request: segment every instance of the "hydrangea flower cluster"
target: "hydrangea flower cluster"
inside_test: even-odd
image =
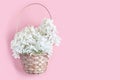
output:
[[[35,54],[48,53],[50,56],[53,51],[53,46],[55,46],[53,45],[58,46],[60,42],[60,38],[57,34],[56,26],[53,24],[53,20],[49,19],[44,19],[42,23],[39,27],[35,28],[34,26],[29,26],[25,27],[22,31],[16,33],[14,38],[11,42],[11,50],[12,48],[14,58],[20,58],[19,54],[20,55],[21,54]]]

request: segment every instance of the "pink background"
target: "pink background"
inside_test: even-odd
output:
[[[0,34],[1,32],[0,39],[0,80],[120,80],[120,1],[118,0],[0,0],[0,27],[1,25]],[[59,31],[59,34],[62,38],[62,42],[60,46],[54,49],[54,53],[49,62],[49,64],[47,72],[43,74],[39,75],[29,75],[24,72],[21,67],[18,60],[14,60],[12,56],[11,55],[12,53],[10,47],[10,42],[13,37],[14,34],[16,29],[15,15],[26,5],[33,2],[40,2],[48,7],[51,12],[53,16],[54,21]],[[36,13],[32,13],[32,16],[34,16],[38,17],[40,15]],[[36,21],[32,24],[36,24],[39,21]],[[39,19],[35,18],[33,19],[37,20]],[[27,23],[31,23],[33,22],[29,22]]]

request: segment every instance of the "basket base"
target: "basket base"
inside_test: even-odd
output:
[[[21,54],[20,56],[21,62],[23,65],[23,69],[24,69],[26,73],[33,74],[41,74],[45,72],[46,72],[47,68],[48,62],[49,59],[47,54],[31,54],[33,55],[27,54]]]

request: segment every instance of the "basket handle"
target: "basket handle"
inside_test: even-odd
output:
[[[31,3],[29,4],[22,9],[21,12],[22,12],[27,8],[34,5],[38,5],[44,7],[42,8],[46,9],[47,13],[48,12],[50,19],[52,19],[52,16],[48,8],[42,4],[40,3]]]
[[[24,12],[25,9],[31,6],[32,6],[36,5],[41,6],[48,12],[50,19],[52,19],[52,16],[48,8],[42,4],[40,3],[31,3],[29,4],[24,7],[23,8],[20,12],[20,13]],[[17,27],[16,31],[17,33],[19,25],[19,19],[18,21],[17,25],[16,29]],[[20,14],[19,15],[20,17]]]

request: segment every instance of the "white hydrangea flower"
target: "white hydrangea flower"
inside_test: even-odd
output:
[[[42,53],[46,53],[51,54],[53,51],[53,45],[59,45],[60,41],[60,39],[58,35],[57,36],[57,31],[55,25],[53,24],[53,20],[49,19],[44,19],[46,20],[43,20],[42,24],[37,28],[36,28],[33,26],[28,26],[24,28],[21,32],[16,33],[14,38],[11,42],[11,48],[13,52],[13,56],[16,58],[19,58],[20,53],[21,54]]]
[[[49,19],[45,19],[42,24],[39,28],[40,34],[41,34],[47,38],[50,42],[52,45],[57,45],[58,46],[60,42],[60,39],[58,35],[57,34],[56,26],[53,24],[53,20]]]

